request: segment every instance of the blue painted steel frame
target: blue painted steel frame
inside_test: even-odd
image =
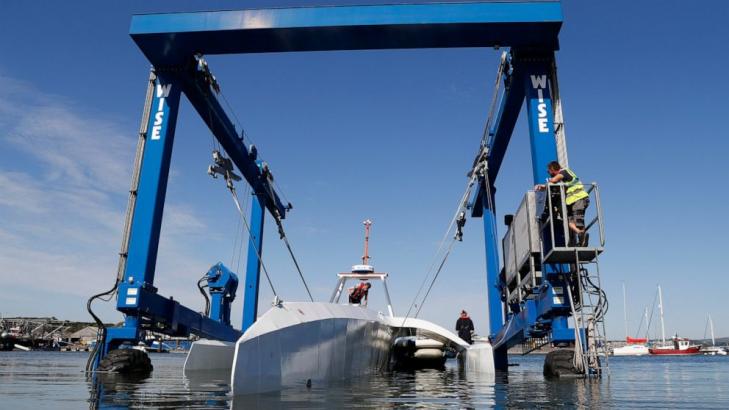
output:
[[[140,340],[143,335],[142,326],[154,323],[164,325],[153,330],[173,336],[187,336],[192,333],[205,337],[234,342],[242,333],[232,328],[225,315],[232,299],[228,297],[228,306],[212,306],[215,311],[208,317],[181,305],[172,299],[157,294],[157,289],[153,286],[156,266],[156,261],[177,117],[182,88],[176,76],[158,71],[155,81],[140,172],[140,177],[130,234],[126,266],[123,278],[118,290],[117,309],[126,315],[123,327],[108,329],[105,343],[95,365],[110,351],[126,341]],[[220,265],[228,274],[228,284],[236,276]]]
[[[157,254],[170,164],[181,91],[180,87],[174,84],[168,76],[158,73],[150,111],[147,136],[145,145],[133,221],[131,225],[130,242],[124,279],[125,282],[133,281],[151,286],[154,281]]]
[[[549,88],[550,66],[553,61],[550,59],[526,64],[522,81],[526,82],[524,88],[526,92],[526,105],[528,117],[530,140],[533,178],[534,184],[545,183],[549,176],[547,170],[548,163],[557,159],[557,150],[553,124],[554,114],[552,108],[552,101]]]
[[[195,60],[191,57],[181,69],[177,67],[158,69],[159,72],[169,70],[174,76],[175,81],[182,89],[189,101],[213,134],[255,192],[261,192],[265,206],[272,215],[278,214],[281,218],[285,220],[288,204],[284,204],[261,168],[260,163],[257,159],[257,153],[252,151],[245,143],[241,134],[243,130],[237,130],[210,85],[197,70]]]
[[[556,1],[490,2],[402,5],[301,8],[164,14],[134,16],[129,33],[157,71],[159,85],[152,104],[148,140],[142,163],[141,178],[131,231],[127,266],[117,308],[127,314],[124,328],[110,329],[109,334],[115,341],[140,338],[140,315],[144,314],[171,322],[175,328],[195,329],[210,337],[228,340],[239,333],[219,322],[212,323],[173,301],[158,295],[153,285],[158,244],[180,93],[184,93],[257,194],[252,211],[251,242],[261,252],[265,209],[281,218],[285,218],[286,208],[270,185],[268,175],[262,172],[253,152],[249,151],[204,77],[194,70],[193,55],[264,52],[455,47],[516,47],[521,49],[558,50],[558,34],[562,21],[561,3]],[[523,96],[517,83],[504,101],[498,122],[492,152],[505,151]],[[256,319],[260,262],[257,252],[249,247],[244,306],[244,330]],[[486,248],[490,284],[494,284],[493,271],[498,269],[498,242],[493,208],[485,216]],[[489,287],[492,327],[503,322],[503,315]],[[540,146],[534,155],[540,162],[549,150]],[[500,163],[489,173],[494,182]]]
[[[500,276],[500,265],[498,259],[498,237],[494,221],[494,193],[491,194],[491,202],[487,201],[486,189],[493,188],[523,102],[526,106],[529,128],[533,180],[534,184],[544,183],[548,177],[547,164],[557,159],[557,150],[554,129],[551,90],[551,68],[554,57],[552,52],[512,49],[510,56],[511,72],[504,75],[506,85],[502,94],[499,108],[487,141],[488,153],[488,181],[480,181],[479,188],[471,199],[473,217],[483,216],[486,241],[487,275],[489,302],[490,334],[494,343],[496,364],[502,371],[507,369],[507,349],[527,338],[550,336],[553,342],[574,342],[574,330],[568,327],[567,318],[570,314],[569,302],[564,291],[566,285],[562,273],[566,271],[563,265],[545,264],[542,268],[545,280],[535,299],[526,300],[520,306],[511,306],[505,319],[502,310],[504,303],[502,289],[504,285]],[[561,289],[563,293],[556,293],[554,289]]]
[[[133,17],[130,28],[130,35],[150,61],[156,65],[178,64],[193,53],[212,54],[229,54],[275,52],[377,49],[480,47],[512,47],[554,50],[558,48],[558,35],[562,22],[561,4],[557,1],[523,1],[519,2],[485,2],[311,7],[139,15]]]
[[[254,194],[251,207],[250,222],[250,232],[247,256],[247,263],[243,304],[242,327],[244,333],[255,321],[257,317],[259,293],[259,286],[261,263],[263,239],[265,215],[262,203],[264,199],[258,194]]]

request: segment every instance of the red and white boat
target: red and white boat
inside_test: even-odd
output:
[[[660,346],[649,348],[650,355],[693,355],[700,354],[701,345],[692,345],[689,339],[685,338],[680,338],[675,336],[671,339],[672,343]]]
[[[658,286],[658,290],[662,337],[662,345],[653,347],[649,349],[650,355],[695,355],[700,353],[701,345],[692,345],[689,339],[683,338],[679,338],[676,334],[671,340],[672,343],[666,343],[665,336],[664,317],[663,310],[662,291],[660,286]]]
[[[646,344],[648,340],[644,338],[638,338],[626,337],[626,345],[619,347],[617,347],[612,350],[612,354],[615,356],[634,356],[649,355],[649,349]]]

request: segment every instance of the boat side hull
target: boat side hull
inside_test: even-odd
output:
[[[693,355],[700,354],[700,347],[690,347],[686,349],[649,349],[650,355]]]
[[[393,336],[392,328],[363,308],[313,303],[301,304],[272,309],[270,317],[266,320],[262,317],[239,340],[236,344],[231,384],[235,395],[276,391],[284,388],[325,383],[383,370],[387,368]],[[257,323],[269,329],[255,329]]]
[[[628,345],[613,349],[613,356],[639,356],[646,355],[650,354],[649,348],[643,345]]]
[[[229,342],[201,339],[193,343],[187,356],[184,366],[184,372],[197,371],[216,371],[220,370],[231,371],[235,350],[235,343]]]

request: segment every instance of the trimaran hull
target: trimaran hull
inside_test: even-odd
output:
[[[240,395],[276,391],[289,387],[319,385],[386,370],[389,364],[392,345],[401,328],[407,328],[440,340],[459,352],[467,370],[477,371],[491,376],[495,374],[491,345],[485,342],[472,347],[448,331],[427,321],[389,317],[365,308],[355,306],[313,302],[291,302],[275,306],[257,320],[235,344],[203,340],[194,343],[185,365],[185,371],[217,370],[230,371],[233,394]]]

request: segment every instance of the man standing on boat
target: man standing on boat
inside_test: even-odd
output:
[[[368,297],[368,292],[371,286],[370,282],[361,282],[356,286],[349,289],[349,304],[357,304],[366,305]],[[362,303],[362,299],[364,299],[364,303]]]
[[[589,204],[589,196],[579,178],[574,172],[567,168],[562,168],[558,161],[553,161],[548,164],[547,170],[551,178],[547,179],[550,184],[564,183],[566,188],[565,199],[569,229],[576,235],[578,246],[586,246],[588,241],[588,236],[585,232],[584,226],[585,212]],[[546,189],[546,184],[535,185],[535,190],[540,191]]]
[[[459,318],[456,323],[456,329],[459,337],[470,344],[473,344],[472,338],[472,334],[474,330],[474,326],[472,321],[465,310],[462,310]]]

